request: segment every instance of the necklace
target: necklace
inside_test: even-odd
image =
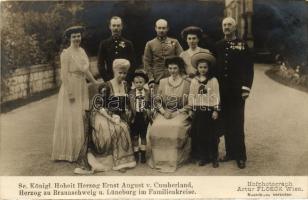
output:
[[[179,77],[178,82],[178,83],[175,81],[174,80],[172,84],[171,77],[169,77],[168,80],[169,87],[170,86],[174,88],[175,88],[179,87],[182,83],[184,79],[181,77]]]

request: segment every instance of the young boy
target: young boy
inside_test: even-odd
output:
[[[148,77],[143,70],[136,70],[133,76],[133,82],[135,86],[135,89],[132,89],[129,94],[131,110],[132,111],[131,130],[131,134],[133,146],[134,154],[137,163],[139,160],[139,138],[141,138],[140,153],[141,151],[141,163],[146,163],[146,138],[147,128],[150,121],[150,94],[149,90],[144,88],[144,86],[148,81]]]

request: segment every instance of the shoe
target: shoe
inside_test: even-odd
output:
[[[127,169],[126,171],[126,168],[123,168],[118,170],[120,173],[126,173]]]
[[[140,162],[139,161],[139,151],[135,151],[137,152],[134,152],[134,155],[136,163]]]
[[[243,160],[238,160],[236,161],[237,163],[238,168],[243,169],[246,167],[245,161]]]
[[[75,168],[74,171],[75,174],[85,175],[89,175],[94,173],[94,170],[90,170],[82,168]]]
[[[146,163],[146,151],[141,150],[141,161],[139,162],[143,163]]]
[[[213,161],[212,164],[213,168],[218,168],[219,166],[219,164],[217,160]]]
[[[199,166],[203,166],[206,165],[207,162],[204,160],[200,160],[198,163]]]
[[[234,160],[234,159],[227,155],[225,156],[224,157],[219,159],[219,162],[227,162],[233,160]]]

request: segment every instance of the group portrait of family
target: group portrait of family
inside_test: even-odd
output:
[[[180,167],[188,163],[194,163],[198,166],[210,165],[218,169],[220,162],[233,162],[240,170],[245,168],[247,159],[245,141],[244,124],[245,102],[250,94],[254,76],[252,52],[244,40],[237,36],[237,24],[234,18],[227,17],[222,20],[221,26],[224,37],[215,43],[214,48],[208,49],[198,46],[203,33],[202,28],[195,26],[184,27],[180,35],[187,43],[188,49],[184,50],[177,39],[168,37],[169,25],[167,20],[158,18],[153,26],[157,34],[154,38],[145,44],[142,59],[142,67],[137,66],[134,44],[128,39],[122,36],[123,26],[125,19],[118,16],[112,16],[109,21],[110,37],[102,40],[99,45],[97,60],[97,69],[100,75],[96,77],[90,69],[90,62],[85,50],[80,45],[83,38],[83,33],[87,27],[77,25],[67,28],[64,33],[65,38],[69,41],[69,46],[64,48],[60,55],[61,75],[61,85],[58,96],[52,146],[51,159],[55,161],[65,161],[79,164],[74,170],[75,174],[91,174],[104,171],[113,170],[123,172],[142,164],[161,172],[174,172]],[[225,152],[224,156],[219,156],[218,149],[221,136],[225,139]]]

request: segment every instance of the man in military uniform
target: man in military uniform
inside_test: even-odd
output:
[[[166,57],[173,56],[179,56],[183,50],[177,39],[166,37],[169,29],[167,20],[162,19],[158,19],[155,24],[155,30],[157,34],[157,37],[147,42],[145,47],[143,60],[145,69],[149,77],[149,87],[153,87],[154,85],[159,83],[160,79],[164,78],[168,76],[168,70],[164,64]]]
[[[114,59],[120,58],[124,58],[130,61],[131,67],[128,73],[127,80],[130,82],[134,71],[136,66],[135,65],[135,55],[134,48],[132,42],[128,40],[121,36],[121,34],[123,27],[123,23],[121,18],[117,16],[113,16],[110,20],[109,26],[112,36],[107,39],[101,41],[99,46],[98,59],[98,68],[100,75],[104,81],[108,81],[113,78],[112,64]]]
[[[249,95],[253,80],[253,62],[251,52],[246,43],[242,40],[236,37],[236,23],[234,19],[230,17],[228,17],[223,20],[222,25],[223,32],[225,36],[224,38],[216,43],[217,62],[216,71],[216,75],[219,81],[220,86],[221,104],[221,110],[222,118],[225,130],[224,134],[225,138],[226,154],[222,161],[236,160],[237,164],[240,169],[245,168],[246,164],[245,163],[247,159],[244,137],[244,120],[245,100]]]

